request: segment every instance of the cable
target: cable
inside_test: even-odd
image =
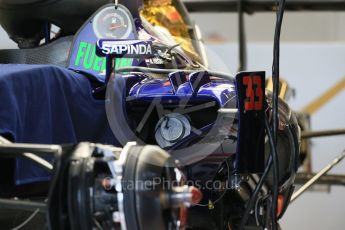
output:
[[[211,201],[210,199],[210,201],[213,205],[217,203],[224,197],[227,192],[227,189],[225,189],[221,195],[214,201]],[[230,168],[229,164],[227,160],[225,160],[226,166],[227,166],[228,174],[228,179],[227,177],[228,181],[230,177]],[[194,206],[207,207],[210,205],[208,204],[197,204]],[[212,194],[211,195],[212,197]]]
[[[275,148],[277,146],[278,126],[279,119],[278,114],[279,92],[279,82],[280,68],[279,70],[280,64],[279,60],[280,58],[280,37],[283,18],[284,14],[285,4],[285,0],[276,0],[279,1],[279,5],[277,13],[276,25],[274,39],[274,48],[273,59],[272,72],[273,88],[272,111],[273,109],[272,116],[273,116],[272,123],[272,138],[268,138],[273,140],[273,146],[272,144],[271,149],[273,164],[273,184],[272,188],[273,192],[271,212],[272,228],[273,230],[277,230],[277,218],[276,214],[278,194],[278,181],[279,177],[278,162],[278,157],[276,153]],[[269,134],[270,129],[267,129]]]
[[[168,48],[170,49],[166,50],[165,54],[166,53],[170,53],[171,55],[172,50],[182,45],[181,44],[182,43],[176,44]]]
[[[244,227],[248,220],[250,213],[250,212],[254,205],[256,201],[258,195],[267,177],[272,165],[272,157],[270,154],[270,156],[266,165],[267,165],[262,176],[259,181],[249,201],[246,209],[244,214],[243,215],[240,225],[240,230],[244,229]]]
[[[247,69],[247,59],[246,40],[245,25],[244,16],[244,12],[243,1],[241,0],[237,0],[238,18],[238,26],[239,32],[238,30],[239,42],[239,66],[238,71],[243,71]]]
[[[272,203],[271,211],[272,229],[277,229],[277,217],[276,213],[277,207],[278,191],[279,179],[279,171],[278,156],[276,148],[277,144],[273,142],[275,141],[273,136],[272,135],[270,128],[269,122],[267,117],[265,117],[265,124],[267,131],[269,141],[271,149],[271,153],[273,164],[273,183],[272,187],[273,192]]]
[[[248,220],[251,211],[255,203],[256,203],[257,197],[265,182],[267,178],[269,172],[273,164],[273,155],[277,155],[276,148],[276,146],[274,145],[272,133],[270,127],[268,120],[268,119],[265,115],[265,125],[271,149],[271,153],[265,168],[264,172],[257,185],[249,201],[246,209],[241,221],[239,230],[244,229],[244,227]]]
[[[225,195],[227,193],[227,189],[225,189],[221,196],[216,200],[211,203],[215,204],[218,203]],[[227,160],[225,160],[225,162],[227,166],[228,174],[228,179],[227,177],[228,181],[230,177],[230,169],[229,164]]]
[[[37,215],[40,210],[38,209],[30,215],[23,223],[12,229],[13,230],[18,230],[24,227]]]

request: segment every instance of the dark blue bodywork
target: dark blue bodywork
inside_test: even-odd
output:
[[[150,79],[143,81],[139,82],[133,86],[129,92],[128,96],[132,99],[147,101],[153,100],[155,98],[160,97],[163,102],[175,101],[179,101],[184,98],[188,98],[189,102],[193,104],[193,101],[215,101],[220,109],[221,108],[225,107],[234,96],[235,94],[235,89],[234,85],[227,81],[219,79],[211,81],[203,85],[195,92],[190,82],[188,81],[180,85],[175,91],[173,87],[169,78],[165,79]]]
[[[196,71],[195,74],[208,78],[208,80],[198,85],[190,83],[190,78],[194,73],[184,76],[181,72],[178,77],[183,78],[177,80],[180,84],[176,87],[176,74],[174,73],[159,78],[145,77],[140,77],[136,75],[123,76],[129,84],[126,90],[126,102],[127,114],[130,121],[136,120],[136,116],[140,121],[152,103],[156,103],[156,110],[164,110],[163,114],[154,115],[155,110],[149,115],[153,118],[147,121],[153,124],[148,124],[147,128],[151,133],[155,133],[155,126],[160,117],[168,113],[178,112],[187,115],[196,129],[188,136],[178,142],[174,145],[165,149],[168,151],[185,165],[188,165],[187,169],[188,179],[204,183],[214,179],[217,171],[224,160],[230,157],[234,157],[236,152],[236,141],[233,140],[237,137],[236,122],[232,117],[229,121],[226,116],[217,112],[221,109],[237,109],[236,92],[233,82],[214,77],[210,77],[207,72],[203,73]],[[137,133],[145,143],[156,144],[149,136],[142,137]],[[214,146],[209,149],[201,147],[205,145]],[[137,126],[134,125],[131,129],[136,130]],[[194,107],[196,111],[190,112]]]

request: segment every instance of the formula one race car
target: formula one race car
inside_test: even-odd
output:
[[[196,26],[192,23],[184,6],[179,0],[114,1],[58,0],[8,1],[0,1],[0,23],[21,49],[0,51],[0,73],[0,143],[1,173],[0,196],[1,226],[7,228],[22,227],[58,229],[252,229],[275,228],[276,219],[281,218],[288,206],[298,165],[300,132],[295,115],[284,101],[279,101],[276,143],[270,125],[275,116],[273,95],[265,90],[265,73],[260,71],[238,73],[235,77],[209,69],[200,34]],[[25,218],[13,220],[9,214],[11,209],[31,211]],[[59,32],[51,36],[52,28],[58,28]]]

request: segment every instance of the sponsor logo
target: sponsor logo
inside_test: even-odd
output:
[[[134,40],[126,41],[117,41],[101,40],[97,42],[98,46],[97,54],[100,56],[108,56],[108,55],[116,57],[124,57],[122,56],[131,57],[153,57],[154,55],[152,45],[152,43],[150,42]]]
[[[100,73],[104,73],[106,70],[106,58],[104,57],[100,57],[96,55],[96,45],[94,44],[89,43],[85,42],[80,42],[78,50],[74,64],[75,67],[80,67],[87,70],[91,70]],[[132,66],[133,60],[132,58],[119,58],[117,59],[116,60],[116,65],[115,67],[116,69],[124,67]]]

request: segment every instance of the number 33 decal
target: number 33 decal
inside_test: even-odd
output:
[[[260,110],[262,110],[263,106],[263,93],[264,93],[262,89],[262,78],[259,76],[255,75],[253,76],[245,76],[242,78],[243,82],[242,81],[243,84],[246,88],[246,98],[244,103],[244,107],[245,111]]]

